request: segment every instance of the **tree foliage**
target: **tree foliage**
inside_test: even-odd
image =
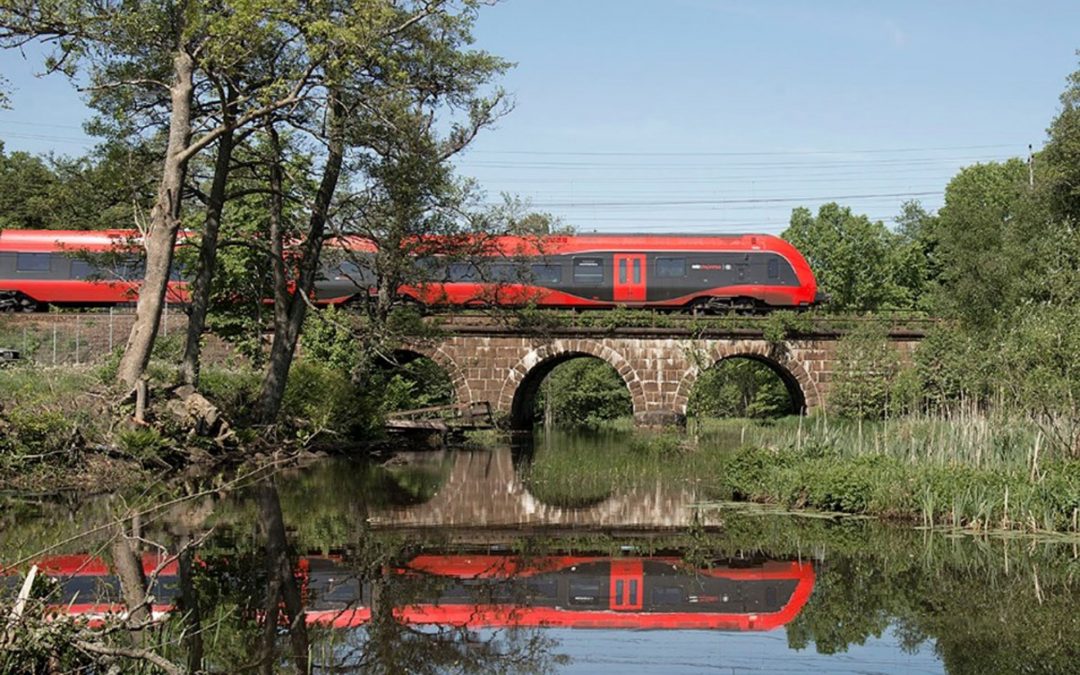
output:
[[[606,421],[633,416],[633,407],[629,391],[624,381],[610,364],[597,358],[576,358],[555,367],[543,382],[536,404],[538,416],[555,425],[570,427],[584,427],[597,426]]]
[[[794,412],[790,396],[783,382],[771,368],[760,361],[744,358],[725,359],[701,373],[689,397],[687,415],[691,417],[737,417],[760,418],[776,417]]]
[[[869,323],[857,328],[841,339],[837,347],[835,367],[830,380],[831,385],[828,409],[842,416],[863,419],[880,419],[895,411],[895,396],[894,387],[901,369],[899,354],[889,342],[883,327],[875,323]]]
[[[135,227],[138,216],[149,208],[151,188],[147,184],[147,176],[152,170],[152,161],[147,152],[106,143],[83,157],[36,156],[22,151],[6,153],[0,141],[0,229],[67,229],[78,230]]]
[[[796,208],[792,214],[790,224],[781,236],[790,242],[806,256],[822,290],[830,296],[830,307],[838,311],[855,311],[860,312],[915,307],[917,288],[905,284],[919,284],[918,276],[912,279],[909,271],[903,268],[904,261],[910,256],[909,247],[879,221],[871,221],[867,216],[854,214],[851,209],[834,203],[822,205],[815,217],[808,208]]]

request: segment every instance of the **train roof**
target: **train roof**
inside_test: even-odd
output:
[[[8,229],[0,232],[0,251],[37,252],[54,252],[67,249],[100,252],[116,250],[117,247],[136,245],[140,234],[137,230],[26,230]]]
[[[512,255],[581,254],[619,249],[629,252],[696,251],[730,250],[735,251],[765,250],[786,253],[794,250],[790,244],[775,235],[760,233],[724,234],[698,233],[593,233],[548,234],[532,236],[496,235],[489,238],[466,236],[459,238],[466,248],[471,244],[477,246],[477,253]],[[89,231],[69,230],[9,230],[0,231],[0,251],[49,252],[68,250],[83,250],[93,252],[111,251],[127,246],[137,246],[141,238],[139,231],[118,229]],[[374,251],[371,241],[355,235],[343,235],[330,245],[361,251]],[[437,255],[444,249],[450,250],[445,237],[433,237],[427,241],[432,242],[431,253]],[[418,254],[423,255],[424,245],[416,246]],[[179,240],[190,234],[181,231]]]
[[[556,233],[531,236],[506,235],[461,237],[462,248],[475,247],[478,254],[533,255],[585,254],[616,251],[635,252],[740,251],[763,250],[789,254],[795,250],[789,243],[774,235],[760,233],[732,234],[609,233],[563,234]],[[436,255],[449,250],[446,238],[434,237],[430,239],[419,239],[415,250],[418,255]],[[357,251],[374,251],[374,246],[368,239],[347,235],[338,238],[333,245]]]

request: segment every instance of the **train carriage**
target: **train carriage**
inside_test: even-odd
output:
[[[763,234],[723,235],[590,234],[586,235],[551,235],[533,238],[498,236],[483,241],[470,256],[417,255],[412,283],[398,289],[400,295],[428,307],[535,305],[548,308],[605,309],[620,306],[663,309],[754,310],[809,307],[823,300],[807,261],[792,245],[777,237]],[[97,232],[8,230],[0,233],[0,309],[34,311],[51,305],[77,307],[131,303],[136,300],[141,273],[136,232],[119,230]],[[344,237],[327,244],[323,269],[312,295],[318,304],[342,304],[366,301],[374,292],[374,243],[354,237]],[[175,270],[169,289],[170,302],[186,302],[187,292],[183,275]],[[92,262],[95,255],[109,254],[113,263]]]
[[[733,235],[665,235],[595,234],[546,236],[541,238],[497,237],[484,243],[484,253],[437,263],[428,258],[418,262],[423,268],[420,282],[400,289],[400,293],[425,306],[463,306],[478,305],[519,306],[527,304],[550,308],[605,309],[617,306],[674,309],[699,308],[710,310],[741,309],[806,308],[823,301],[809,264],[796,248],[778,237],[761,234]],[[318,301],[334,304],[363,299],[365,288],[375,276],[367,267],[374,250],[367,241],[347,239],[337,243],[338,249],[350,253],[339,266],[330,265],[318,287]]]

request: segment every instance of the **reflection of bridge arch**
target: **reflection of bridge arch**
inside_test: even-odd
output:
[[[405,345],[395,351],[396,355],[402,355],[406,358],[401,361],[406,362],[417,357],[424,357],[429,358],[445,370],[453,385],[455,401],[459,403],[468,403],[473,401],[473,393],[464,369],[440,346],[417,343]]]
[[[800,414],[818,407],[823,402],[819,394],[817,384],[801,362],[791,357],[787,350],[763,341],[741,341],[737,343],[715,342],[703,355],[699,354],[695,362],[686,372],[679,383],[674,400],[674,406],[677,413],[685,417],[690,394],[701,373],[727,359],[745,358],[757,361],[769,367],[783,382],[791,400],[794,411]]]
[[[558,365],[574,358],[593,357],[603,360],[614,368],[629,390],[634,414],[638,416],[646,410],[646,399],[643,385],[635,370],[618,351],[595,340],[584,339],[564,340],[557,339],[534,348],[525,354],[510,370],[500,392],[497,405],[498,410],[509,411],[511,428],[522,429],[532,428],[534,403],[542,381]]]
[[[596,505],[577,508],[555,506],[544,503],[531,494],[516,472],[511,448],[503,447],[491,451],[457,452],[450,474],[435,495],[423,504],[382,508],[369,513],[369,521],[376,526],[431,527],[445,526],[490,527],[528,525],[603,527],[681,527],[693,522],[698,495],[691,487],[656,484],[616,493]]]

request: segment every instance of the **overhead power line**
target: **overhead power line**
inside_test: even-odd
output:
[[[956,146],[936,146],[893,148],[880,148],[837,150],[786,150],[764,151],[563,151],[541,150],[470,150],[469,154],[508,155],[551,156],[654,156],[660,157],[691,156],[713,157],[722,156],[803,156],[857,154],[879,154],[942,151],[1010,148],[1023,147],[1014,143]]]
[[[853,194],[830,196],[819,196],[776,198],[772,197],[758,198],[683,200],[670,200],[610,202],[599,201],[593,202],[579,201],[532,203],[532,207],[544,208],[567,207],[609,207],[632,206],[670,206],[693,205],[702,206],[736,204],[761,204],[830,201],[869,199],[896,197],[911,197],[939,195],[941,191],[926,191],[922,192],[908,192],[865,194]]]
[[[789,169],[797,170],[872,167],[908,167],[947,166],[982,161],[1001,161],[1009,158],[999,155],[982,155],[958,157],[931,157],[821,161],[745,162],[729,163],[610,163],[579,161],[491,161],[487,160],[473,161],[463,157],[457,164],[469,169],[482,168],[521,170],[585,170],[596,169],[626,171],[631,170],[654,171],[659,169],[706,170]]]
[[[26,126],[38,128],[41,127],[80,130],[84,128],[80,125],[75,125],[48,123],[33,121],[18,120],[8,119],[0,114],[0,124],[8,124],[20,126]]]

